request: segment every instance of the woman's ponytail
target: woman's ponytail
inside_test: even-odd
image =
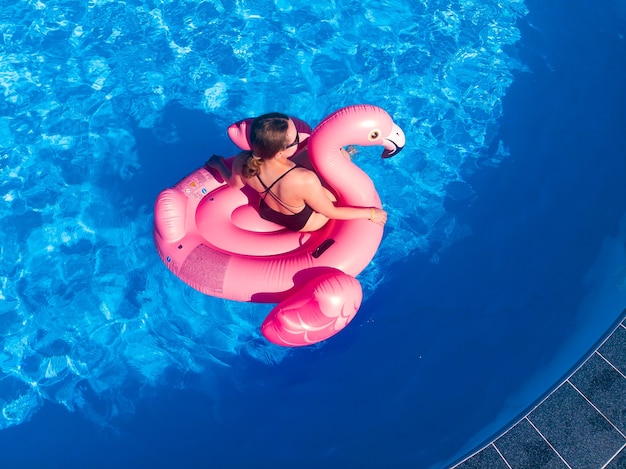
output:
[[[257,176],[260,172],[260,168],[263,163],[263,160],[255,156],[250,152],[246,160],[242,166],[242,175],[245,179]]]

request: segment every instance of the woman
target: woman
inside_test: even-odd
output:
[[[336,199],[322,184],[316,173],[303,165],[308,166],[306,152],[298,152],[300,140],[299,134],[294,123],[287,115],[279,113],[269,113],[256,118],[251,125],[250,136],[251,152],[242,152],[235,157],[231,170],[224,162],[224,158],[216,155],[212,156],[207,165],[217,170],[229,185],[238,189],[246,184],[258,192],[261,198],[259,212],[262,218],[284,226],[293,231],[314,231],[322,227],[331,219],[343,220],[366,219],[381,225],[386,224],[387,214],[384,210],[373,207],[336,207],[333,203]],[[301,161],[299,165],[294,160]]]

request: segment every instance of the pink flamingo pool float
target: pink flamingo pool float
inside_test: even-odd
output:
[[[367,220],[330,221],[320,230],[308,233],[292,232],[260,218],[255,208],[258,204],[258,194],[249,188],[238,190],[228,186],[213,172],[201,167],[158,195],[155,207],[154,239],[159,255],[170,270],[188,285],[208,295],[232,300],[265,303],[277,303],[262,324],[262,333],[271,342],[285,346],[301,346],[313,344],[329,338],[344,328],[353,319],[362,302],[362,289],[356,277],[371,261],[382,241],[383,227]],[[356,105],[343,108],[329,115],[313,130],[303,121],[293,119],[302,138],[309,133],[308,144],[309,156],[318,175],[336,195],[339,206],[381,207],[381,201],[372,181],[362,170],[342,155],[341,148],[348,145],[384,146],[383,157],[393,156],[403,148],[405,141],[403,132],[383,109],[372,105]],[[249,149],[248,130],[251,118],[230,125],[228,132],[233,142],[243,150]]]

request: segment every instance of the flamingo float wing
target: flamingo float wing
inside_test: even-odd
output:
[[[362,291],[360,283],[353,277],[337,270],[312,279],[293,295],[277,305],[266,318],[261,329],[264,336],[270,341],[276,344],[286,346],[304,346],[319,342],[333,336],[346,327],[356,314],[362,301]]]

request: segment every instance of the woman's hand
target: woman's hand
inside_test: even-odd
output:
[[[370,211],[370,215],[369,220],[373,222],[382,226],[384,226],[387,220],[387,212],[382,209],[376,208],[371,208]]]
[[[245,184],[241,177],[232,170],[226,163],[224,157],[217,155],[212,155],[209,159],[205,164],[205,167],[216,170],[228,185],[236,189],[242,188]]]
[[[224,167],[224,157],[217,155],[213,154],[209,159],[204,165],[215,169],[218,170]]]

